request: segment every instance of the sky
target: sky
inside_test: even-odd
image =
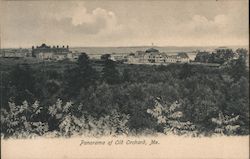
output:
[[[135,46],[150,45],[153,43],[158,46],[219,46],[242,45],[248,45],[249,41],[248,0],[199,0],[143,0],[127,1],[123,0],[81,1],[64,1],[60,0],[54,1],[49,0],[45,1],[1,1],[1,48],[16,47],[30,47],[33,45],[40,45],[44,43],[51,45],[88,46]]]

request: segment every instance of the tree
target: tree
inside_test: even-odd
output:
[[[111,57],[111,55],[109,54],[103,54],[105,55],[101,55],[101,60],[104,60],[105,61],[110,59]]]
[[[181,79],[185,79],[193,74],[191,67],[189,64],[185,63],[182,67],[180,72],[179,75],[180,80]]]
[[[198,62],[207,63],[210,56],[209,52],[198,52],[195,58],[195,61]]]
[[[172,106],[166,106],[166,105],[161,103],[159,98],[156,98],[155,103],[155,105],[153,109],[148,109],[147,112],[148,113],[152,115],[157,121],[158,124],[163,126],[164,128],[164,133],[169,134],[167,133],[182,134],[189,132],[194,132],[195,127],[191,122],[187,121],[181,121],[182,116],[183,118],[183,114],[182,112],[177,110],[180,106],[180,102],[179,104],[177,101],[172,104],[170,105]]]
[[[9,107],[11,108],[7,111],[5,110],[1,110],[1,132],[5,134],[5,137],[11,136],[20,137],[28,137],[31,135],[41,135],[48,131],[48,126],[47,122],[43,122],[40,117],[41,115],[41,110],[44,108],[40,106],[38,101],[35,101],[33,105],[29,105],[27,101],[24,101],[21,105],[17,105],[14,103],[9,102]]]
[[[93,68],[88,56],[86,53],[82,53],[79,57],[78,61],[77,62],[78,66],[79,74],[78,74],[80,78],[79,81],[82,86],[82,87],[87,88],[91,85],[94,85],[97,79],[98,79],[98,75],[96,70]]]
[[[109,84],[118,84],[120,81],[120,76],[118,71],[115,66],[115,62],[111,60],[106,60],[105,63],[104,67],[102,71],[102,77],[103,81],[104,81]]]
[[[73,97],[77,97],[79,95],[80,91],[82,88],[86,88],[86,89],[90,86],[95,85],[96,82],[98,78],[98,76],[97,72],[92,66],[88,56],[86,53],[83,53],[79,56],[76,67],[69,69],[66,70],[64,74],[65,78],[65,88],[64,92],[69,98]]]
[[[16,65],[12,71],[10,73],[9,78],[10,76],[10,80],[9,82],[11,91],[10,96],[16,104],[22,104],[23,101],[26,100],[29,102],[34,102],[35,98],[35,78],[33,75],[33,71],[28,64],[23,64],[21,65]]]
[[[227,106],[224,112],[223,110],[224,115],[225,114],[235,114],[240,115],[238,125],[239,123],[240,127],[239,131],[237,131],[237,133],[244,134],[248,134],[249,132],[249,88],[249,79],[245,77],[241,77],[238,81],[232,82],[229,87],[228,85],[227,92],[227,100],[223,103]]]
[[[235,133],[240,126],[238,125],[233,124],[239,119],[239,115],[238,115],[234,117],[232,117],[225,115],[221,112],[220,112],[218,116],[218,118],[213,118],[211,119],[214,124],[216,124],[215,133],[219,133],[223,135],[225,134],[227,135],[231,135]]]
[[[10,89],[9,80],[10,82],[9,78],[9,74],[5,72],[1,71],[0,72],[0,81],[1,79],[0,86],[0,107],[6,109],[8,109],[8,103],[10,95]]]
[[[127,69],[124,69],[122,76],[124,77],[122,77],[124,82],[130,82],[131,80],[130,74],[130,70],[126,68]]]
[[[239,57],[239,59],[234,60],[230,62],[229,67],[227,69],[229,70],[227,70],[232,77],[233,77],[235,81],[237,81],[242,77],[247,77],[248,75],[248,73],[245,59],[243,57]]]
[[[85,67],[89,66],[90,63],[89,58],[87,54],[83,52],[83,53],[80,54],[78,58],[77,63],[80,67]]]
[[[243,58],[246,58],[248,53],[247,49],[242,48],[238,48],[236,51],[236,54],[237,52],[239,56]]]

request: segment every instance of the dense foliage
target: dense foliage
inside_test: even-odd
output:
[[[158,124],[163,128],[163,132],[167,134],[170,133],[181,135],[183,134],[187,134],[196,135],[195,127],[191,122],[187,121],[182,121],[181,119],[183,118],[183,114],[182,112],[177,110],[181,105],[182,104],[177,101],[175,102],[169,106],[164,103],[158,99],[159,100],[155,100],[155,105],[153,109],[148,109],[147,112],[157,119],[157,124]]]
[[[2,131],[1,133],[2,137],[13,137],[17,138],[28,137],[33,137],[39,135],[50,136],[55,137],[60,136],[64,136],[66,137],[74,135],[108,135],[127,134],[129,129],[127,124],[129,117],[128,115],[118,113],[116,110],[111,110],[109,114],[101,117],[98,120],[90,115],[83,115],[77,118],[70,109],[73,105],[70,101],[64,104],[59,98],[56,103],[51,106],[49,106],[48,110],[43,110],[43,106],[42,108],[37,101],[34,104],[30,105],[25,101],[20,105],[16,105],[13,103],[9,103],[10,110],[8,111],[5,110],[1,111],[1,121]],[[42,114],[46,114],[48,118],[47,120],[42,120],[38,116]]]
[[[174,124],[179,129],[184,129],[177,123],[181,123],[184,127],[188,125],[186,131],[194,131],[204,134],[211,134],[220,129],[225,134],[249,134],[249,95],[248,91],[249,85],[249,71],[246,66],[244,57],[225,63],[219,67],[210,67],[201,65],[179,64],[172,64],[165,66],[133,65],[121,64],[116,63],[108,59],[97,62],[89,60],[87,54],[82,54],[77,63],[68,61],[57,62],[37,63],[30,65],[26,63],[1,67],[1,114],[2,133],[6,136],[12,136],[19,133],[28,131],[39,135],[54,132],[67,136],[74,135],[74,133],[86,133],[90,131],[101,134],[115,134],[131,132],[138,133],[147,131],[158,132],[167,132],[174,130]],[[179,103],[172,113],[179,112],[175,118],[165,109],[161,115],[166,122],[159,123],[149,110],[154,110],[156,105],[156,96],[160,99],[161,108],[167,108],[177,101]],[[232,131],[223,130],[228,126],[224,124],[220,125],[215,121],[222,118],[222,116],[230,118],[237,117],[232,126],[237,125],[236,129]]]
[[[241,57],[246,58],[247,52],[249,52],[245,49],[243,48],[239,48],[234,52],[233,50],[229,49],[221,51],[213,52],[212,53],[204,51],[202,52],[198,52],[195,58],[196,63],[197,62],[208,63],[215,63],[222,64],[226,62],[235,57]]]
[[[221,111],[218,116],[218,118],[212,118],[212,122],[216,124],[218,126],[215,128],[215,132],[217,133],[230,135],[236,133],[237,129],[241,126],[238,125],[233,124],[236,123],[239,118],[239,115],[235,116],[236,117],[231,117],[227,115],[225,117]]]

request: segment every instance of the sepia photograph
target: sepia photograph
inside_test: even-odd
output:
[[[0,5],[0,75],[1,159],[113,159],[117,158],[128,159],[249,159],[249,43],[249,0],[84,0],[1,0]]]

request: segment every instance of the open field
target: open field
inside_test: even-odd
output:
[[[207,138],[209,137],[194,138],[170,136],[146,137],[140,137],[107,137],[97,138],[75,137],[65,139],[61,138],[47,139],[49,138],[26,139],[19,139],[15,140],[11,139],[7,140],[3,140],[1,145],[2,149],[2,159],[65,159],[106,158],[131,158],[135,159],[144,158],[154,158],[161,159],[166,158],[177,159],[181,158],[190,159],[215,159],[213,158],[222,159],[249,159],[249,136],[231,137],[215,137]],[[132,144],[134,140],[141,141],[142,144]],[[159,142],[159,144],[150,145],[152,140]],[[90,145],[89,142],[99,142],[99,144],[94,144]],[[113,140],[111,146],[107,143]],[[84,139],[84,143],[80,146],[80,144]],[[106,142],[103,146],[101,142]],[[120,144],[116,145],[117,140]]]

